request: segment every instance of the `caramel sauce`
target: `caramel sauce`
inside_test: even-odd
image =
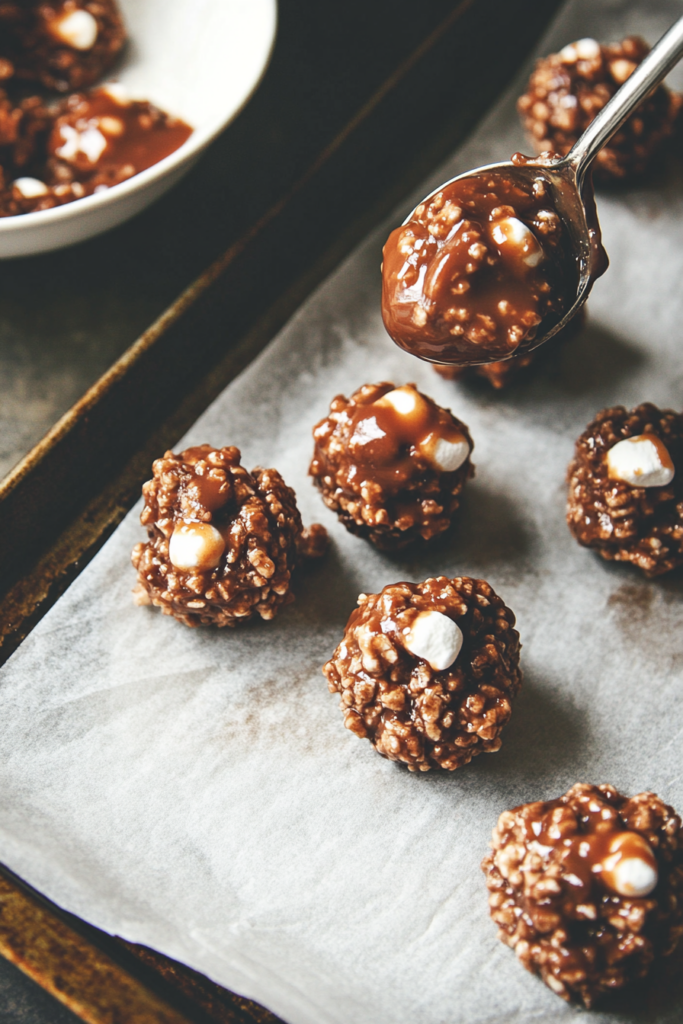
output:
[[[624,828],[617,811],[607,805],[587,802],[580,820],[581,831],[562,839],[551,817],[552,808],[561,806],[560,801],[550,801],[542,805],[544,813],[536,819],[526,820],[526,830],[530,849],[545,856],[552,850],[558,849],[565,886],[563,900],[565,912],[573,916],[582,916],[576,909],[595,901],[597,885],[599,890],[616,893],[611,880],[611,871],[620,859],[635,858],[645,860],[648,865],[656,870],[657,864],[652,848],[641,834]]]
[[[203,519],[206,511],[213,513],[219,510],[228,502],[230,495],[229,485],[225,479],[206,472],[200,474],[195,471],[191,479],[184,487],[184,495],[186,502],[195,507],[198,513]],[[204,460],[210,448],[209,446],[197,446],[183,451],[183,460],[185,464],[194,465]]]
[[[48,145],[49,152],[83,172],[110,173],[115,180],[123,180],[155,164],[180,147],[192,133],[192,128],[181,120],[164,114],[144,101],[119,102],[107,89],[96,89],[86,94],[76,94],[69,99],[67,112],[56,120]]]
[[[528,347],[539,332],[544,332],[559,321],[575,299],[577,275],[566,232],[542,178],[531,184],[519,183],[498,170],[453,182],[416,208],[409,222],[392,232],[384,248],[382,311],[387,332],[399,346],[423,359],[445,363],[473,364],[504,359]]]
[[[447,413],[421,394],[411,385],[396,389],[388,387],[384,395],[368,404],[358,405],[350,417],[352,426],[349,441],[350,452],[357,469],[350,465],[348,475],[350,479],[359,472],[364,480],[376,481],[388,492],[399,490],[415,473],[417,460],[430,461],[419,448],[434,435],[453,442],[466,440],[463,434],[455,427]],[[412,399],[413,409],[402,413],[385,397],[397,393],[408,405]]]

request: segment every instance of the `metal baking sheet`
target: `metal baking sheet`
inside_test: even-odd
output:
[[[682,809],[680,671],[681,577],[648,582],[627,567],[606,565],[574,544],[564,524],[564,474],[575,437],[601,406],[647,400],[680,408],[683,244],[680,166],[671,163],[646,185],[599,198],[599,211],[612,266],[591,297],[589,324],[578,339],[545,354],[533,374],[503,395],[447,382],[390,345],[378,311],[380,249],[389,225],[377,230],[315,294],[261,357],[230,386],[193,428],[185,441],[239,444],[246,465],[275,464],[297,491],[305,521],[323,520],[333,536],[332,552],[298,582],[298,601],[272,622],[234,631],[191,631],[131,602],[130,548],[142,535],[135,510],[0,673],[0,714],[3,725],[0,858],[50,898],[107,931],[153,946],[268,1006],[289,1022],[469,1024],[513,1020],[556,1021],[576,1014],[520,966],[496,938],[478,865],[500,810],[525,800],[555,796],[576,781],[610,781],[627,793],[651,788]],[[525,682],[501,751],[450,775],[409,775],[343,729],[341,715],[320,674],[359,592],[442,573],[486,577],[518,615]],[[322,505],[306,476],[313,426],[334,394],[377,379],[414,382],[470,425],[478,476],[468,488],[455,534],[425,554],[382,555],[344,532]],[[583,35],[609,39],[637,30],[653,41],[683,9],[671,0],[644,3],[570,3],[538,50],[547,51]],[[436,171],[421,193],[458,171],[524,147],[513,112],[517,85],[450,163]],[[679,1021],[683,994],[675,970],[669,978],[594,1020]]]

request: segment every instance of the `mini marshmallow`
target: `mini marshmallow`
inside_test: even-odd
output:
[[[169,543],[169,559],[176,568],[186,571],[194,570],[207,571],[216,567],[219,563],[225,549],[225,540],[216,528],[206,523],[186,522],[176,525]]]
[[[71,126],[66,124],[60,126],[60,133],[64,141],[63,145],[55,151],[57,156],[67,161],[73,161],[79,153],[83,153],[91,164],[96,164],[107,145],[107,140],[97,127],[90,125],[80,132]]]
[[[32,177],[21,177],[14,180],[12,184],[20,193],[25,198],[36,198],[48,194],[49,190],[46,184],[40,180]]]
[[[644,897],[651,893],[657,885],[658,877],[656,869],[649,863],[642,858],[622,858],[611,871],[602,872],[605,880],[610,877],[609,886],[621,895],[628,897]]]
[[[420,449],[425,456],[435,467],[443,472],[452,472],[458,469],[466,460],[470,452],[470,446],[464,437],[454,440],[450,440],[431,434],[420,444]]]
[[[584,38],[566,46],[560,51],[559,56],[564,63],[574,63],[578,60],[589,60],[594,59],[600,55],[600,46],[598,42],[591,38]]]
[[[126,106],[130,104],[130,99],[127,88],[122,84],[117,82],[107,82],[100,88],[104,92],[120,106]]]
[[[606,458],[610,478],[620,480],[632,486],[645,487],[659,487],[668,485],[674,477],[675,469],[667,449],[659,439],[651,435],[644,434],[622,440],[609,449]]]
[[[79,149],[83,152],[91,163],[96,164],[107,145],[107,141],[104,135],[95,126],[89,126],[80,135]]]
[[[50,25],[50,30],[54,36],[67,45],[75,49],[83,51],[91,49],[97,39],[98,31],[98,25],[94,16],[86,10],[79,9],[70,12],[59,18],[53,19]]]
[[[637,63],[626,59],[618,59],[611,62],[609,66],[612,77],[619,84],[623,84],[630,76],[637,67]]]
[[[643,897],[652,892],[657,885],[658,875],[655,858],[651,848],[646,839],[638,833],[631,832],[617,834],[610,844],[610,853],[593,869],[599,871],[603,882],[608,888],[625,897]]]
[[[408,385],[404,385],[389,392],[376,401],[375,405],[384,406],[389,405],[400,415],[405,416],[409,416],[416,412],[424,402],[422,398],[414,388]]]
[[[116,136],[120,136],[124,131],[124,123],[120,118],[108,115],[105,115],[99,118],[99,128],[105,135]]]
[[[426,661],[436,671],[441,671],[450,667],[456,659],[461,649],[463,641],[463,634],[455,622],[447,616],[437,611],[424,611],[419,613],[408,632],[404,637],[404,646],[410,653]]]
[[[515,217],[508,217],[495,222],[491,229],[492,238],[496,244],[503,247],[507,246],[518,250],[521,261],[529,267],[536,267],[543,258],[543,251],[538,241],[533,233],[522,221]]]

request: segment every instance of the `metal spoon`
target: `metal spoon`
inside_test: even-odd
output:
[[[561,320],[544,334],[525,347],[525,351],[539,347],[564,328],[585,303],[594,282],[607,269],[608,260],[601,244],[589,169],[598,152],[619,129],[631,114],[677,63],[683,55],[683,16],[662,37],[592,122],[565,157],[551,160],[517,157],[521,162],[508,161],[482,166],[456,176],[434,190],[417,205],[426,204],[440,191],[454,182],[493,171],[503,171],[510,179],[530,184],[541,175],[548,185],[554,205],[567,230],[578,269],[578,281],[575,301]],[[408,224],[414,215],[415,209],[403,223]],[[447,356],[445,352],[440,361],[447,362]],[[496,356],[487,361],[498,361],[501,356]]]

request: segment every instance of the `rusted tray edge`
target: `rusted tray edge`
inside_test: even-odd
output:
[[[166,1005],[154,994],[87,941],[18,887],[3,872],[0,876],[0,952],[42,987],[88,1024],[102,1024],[103,1020],[121,1019],[133,1024],[188,1024],[188,1018]]]
[[[188,968],[153,951],[104,934],[57,907],[0,864],[0,953],[88,1024],[101,1024],[104,1020],[134,1024],[280,1024],[279,1019],[256,1003],[236,996]]]

